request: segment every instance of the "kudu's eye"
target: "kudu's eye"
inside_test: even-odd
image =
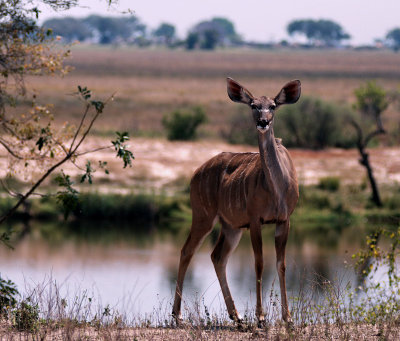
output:
[[[276,109],[276,105],[274,104],[273,103],[270,107],[270,110],[275,110]]]

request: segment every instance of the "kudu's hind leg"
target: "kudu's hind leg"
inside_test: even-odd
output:
[[[286,287],[285,270],[286,270],[285,255],[285,250],[289,232],[290,226],[289,220],[285,221],[276,225],[275,238],[276,260],[276,265],[279,279],[281,296],[282,317],[285,322],[291,322],[291,318],[290,313],[288,306]]]
[[[177,280],[173,309],[172,313],[177,321],[180,319],[181,313],[181,304],[183,283],[186,272],[190,262],[194,254],[201,244],[205,238],[211,231],[213,227],[215,217],[200,217],[194,214],[193,219],[191,230],[187,239],[181,251]]]
[[[239,322],[241,319],[235,307],[226,278],[226,267],[228,259],[230,255],[234,250],[238,244],[242,235],[242,230],[233,228],[221,219],[222,228],[220,233],[219,238],[213,251],[211,256],[220,285],[230,318],[234,320]]]

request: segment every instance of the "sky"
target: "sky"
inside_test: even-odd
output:
[[[110,10],[107,5],[108,0],[81,0],[80,7],[57,13],[45,7],[41,7],[42,12],[41,19],[68,16],[82,17],[92,14],[112,16],[121,15],[122,11],[129,9],[145,23],[151,29],[155,29],[161,22],[168,22],[175,26],[180,37],[184,38],[188,30],[198,22],[216,17],[225,17],[234,23],[236,30],[245,40],[260,42],[275,42],[289,38],[286,32],[287,23],[295,19],[327,19],[332,20],[340,24],[344,30],[352,36],[350,43],[358,45],[370,44],[377,38],[383,38],[391,28],[400,27],[400,0],[277,0],[273,1],[263,0],[147,0],[136,1],[120,0]]]

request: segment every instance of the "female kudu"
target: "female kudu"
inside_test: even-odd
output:
[[[262,304],[262,281],[263,263],[261,225],[267,223],[276,223],[275,235],[276,263],[280,283],[282,316],[284,321],[290,322],[290,313],[288,308],[285,279],[285,249],[289,231],[289,219],[298,200],[299,192],[296,172],[288,152],[278,139],[274,137],[273,127],[275,111],[280,105],[296,103],[300,96],[301,85],[299,80],[291,81],[284,86],[276,97],[254,97],[248,90],[229,77],[227,83],[228,95],[232,101],[247,104],[251,109],[255,125],[258,131],[259,153],[221,153],[212,158],[195,171],[191,183],[192,228],[181,252],[173,310],[173,314],[179,322],[182,290],[185,273],[192,257],[204,239],[211,231],[218,218],[222,226],[219,237],[211,256],[229,314],[232,319],[240,322],[240,317],[233,302],[226,278],[226,266],[229,256],[236,247],[242,235],[243,228],[249,228],[255,260],[257,302],[256,307],[256,315],[261,323],[264,319]]]

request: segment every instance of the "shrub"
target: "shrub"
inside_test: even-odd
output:
[[[340,185],[340,179],[337,177],[329,176],[320,179],[318,184],[318,188],[323,190],[327,190],[333,192],[337,191],[339,189]]]
[[[17,308],[14,312],[14,326],[18,331],[35,332],[39,327],[39,308],[37,304],[32,304],[29,299],[20,302]]]
[[[221,131],[221,136],[227,141],[232,144],[237,144],[258,145],[258,134],[252,118],[249,112],[248,108],[243,107],[239,107],[238,111],[235,114],[231,119],[230,122],[229,130],[225,131],[225,130]]]
[[[196,130],[200,124],[207,122],[207,117],[202,107],[197,106],[189,110],[177,110],[168,115],[165,115],[162,120],[162,125],[166,128],[167,132],[167,138],[170,140],[193,140],[196,136]]]
[[[355,139],[353,137],[354,132],[348,127],[347,120],[352,114],[348,108],[338,106],[319,99],[308,97],[303,97],[296,106],[284,106],[277,113],[275,124],[275,135],[283,139],[284,145],[288,147],[295,147],[317,149],[321,149],[331,146],[348,148],[354,146]]]
[[[2,314],[3,315],[7,313],[7,308],[13,308],[16,304],[17,303],[16,296],[19,294],[15,284],[10,280],[4,280],[4,279],[0,277],[0,319]]]

